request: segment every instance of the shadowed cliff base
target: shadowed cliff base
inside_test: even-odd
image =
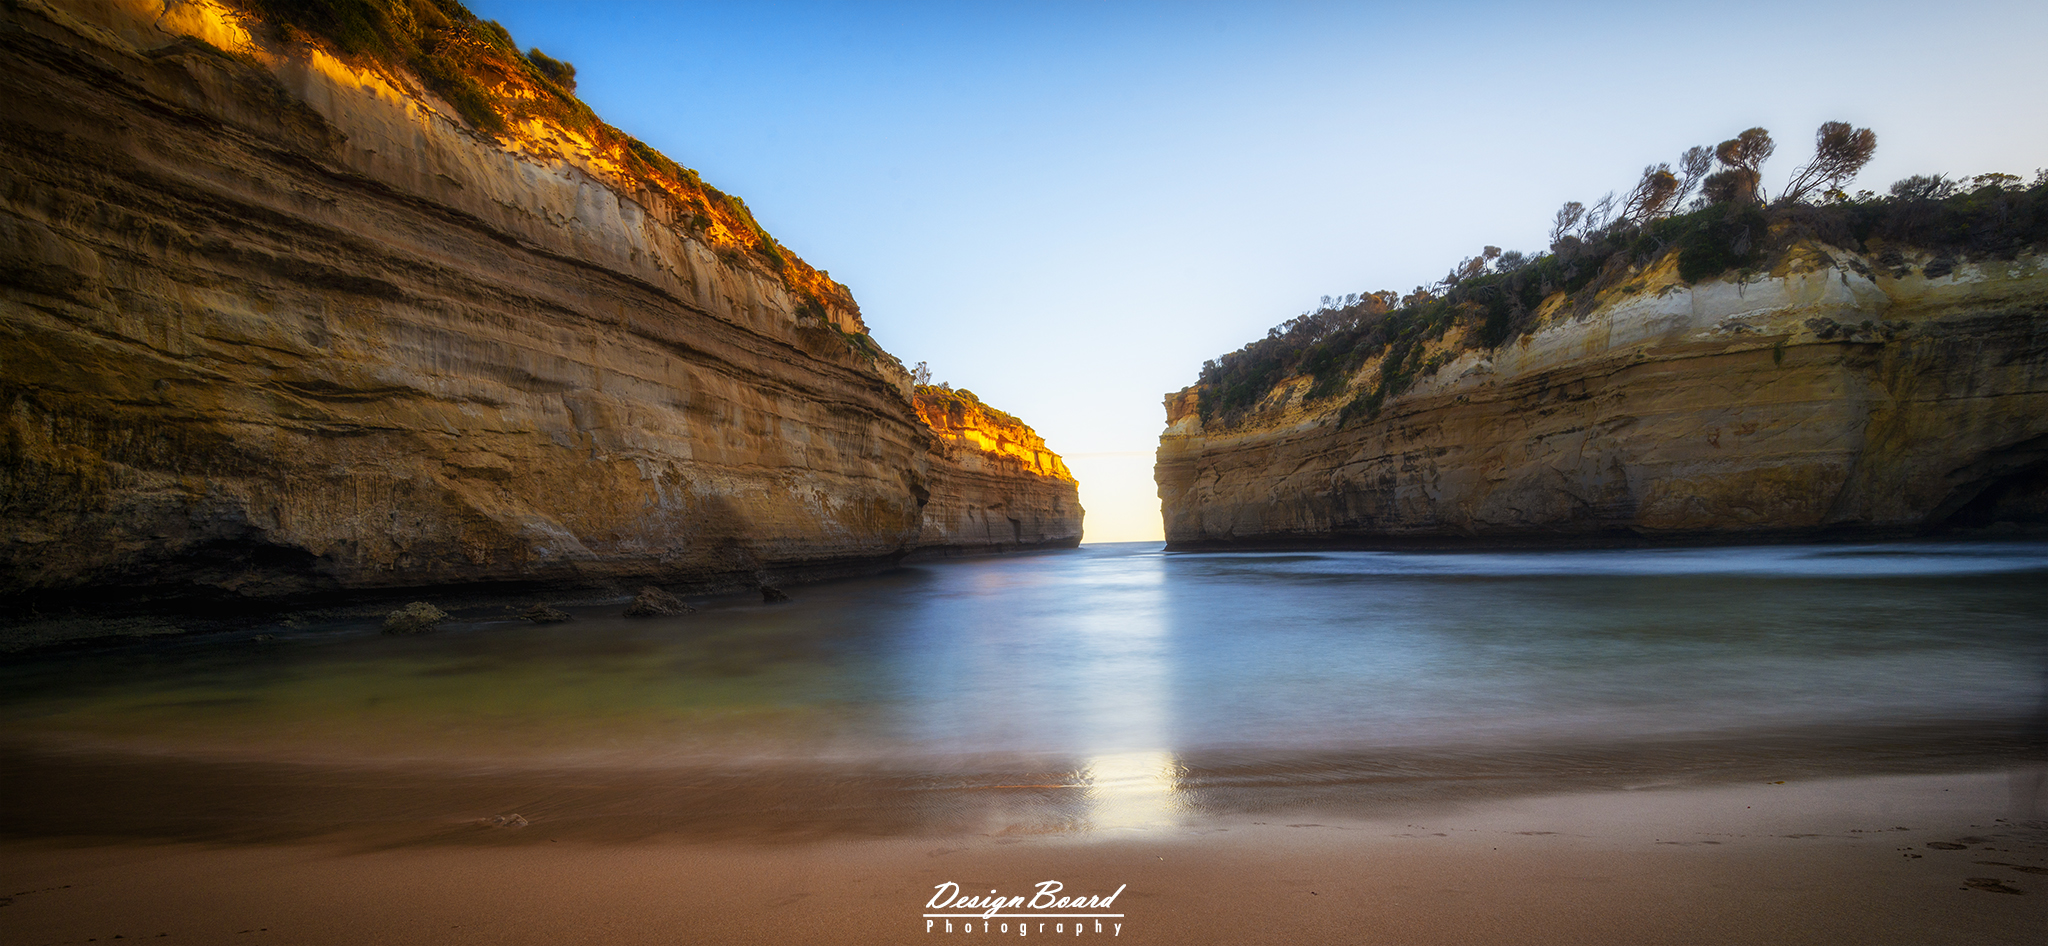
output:
[[[876,576],[912,560],[976,553],[935,550],[864,560],[835,560],[807,566],[789,566],[715,574],[655,575],[636,581],[513,581],[369,588],[312,587],[286,595],[247,597],[205,582],[141,584],[23,593],[0,601],[0,655],[32,653],[64,648],[114,646],[150,638],[254,630],[283,621],[287,626],[377,618],[412,601],[430,601],[462,621],[501,620],[536,603],[588,606],[624,606],[639,588],[651,584],[678,595],[753,598],[764,588],[793,588]],[[1015,549],[992,549],[980,554],[1019,551]]]
[[[1627,531],[1585,532],[1542,531],[1517,534],[1460,535],[1390,535],[1368,532],[1318,532],[1263,534],[1241,538],[1226,537],[1167,542],[1167,552],[1266,551],[1441,551],[1454,552],[1527,551],[1549,549],[1659,549],[1853,543],[1893,541],[1939,542],[2036,541],[2048,536],[2048,524],[2009,528],[1875,531],[1852,529],[1799,532],[1731,534],[1714,532],[1649,535]]]

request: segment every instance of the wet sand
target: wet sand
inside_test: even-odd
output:
[[[1006,936],[1167,943],[2037,943],[2048,926],[2048,701],[2043,691],[2048,546],[1689,550],[1641,554],[1165,556],[1131,547],[908,568],[873,580],[808,587],[795,603],[711,602],[670,623],[629,621],[605,605],[558,627],[482,618],[403,638],[348,620],[0,660],[0,943],[224,942],[229,943],[943,943]],[[1024,897],[1045,880],[1082,895],[1124,891],[1075,937],[1069,916],[925,922],[936,884]]]
[[[553,837],[546,816],[514,829],[474,823],[427,841],[339,835],[308,841],[210,843],[21,838],[0,842],[0,935],[8,943],[163,942],[396,943],[946,943],[1010,937],[1153,943],[1258,942],[1513,943],[2036,943],[2048,925],[2048,830],[2039,768],[2010,772],[1749,783],[1411,804],[1371,817],[1294,812],[1201,818],[1168,828],[1039,832],[1012,827],[970,832],[752,842],[655,833],[627,842]],[[1089,919],[1078,938],[1065,920],[992,919],[998,930],[925,928],[926,903],[941,882],[1023,896],[1042,880],[1061,880],[1067,893],[1105,894],[1123,886],[1099,935]]]

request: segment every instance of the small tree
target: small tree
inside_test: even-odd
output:
[[[912,371],[912,379],[914,384],[920,386],[929,385],[932,377],[931,372],[926,362],[920,360]]]
[[[1485,246],[1481,254],[1464,259],[1446,276],[1442,283],[1446,287],[1454,286],[1466,280],[1475,279],[1487,272],[1490,264],[1502,255],[1502,251],[1498,246]]]
[[[1974,192],[1989,188],[2000,190],[2018,190],[2022,179],[2016,175],[1998,172],[1977,175],[1970,180],[1970,190]]]
[[[1685,151],[1681,158],[1679,170],[1681,175],[1678,193],[1674,199],[1674,204],[1683,202],[1701,183],[1711,169],[1714,159],[1714,150],[1706,146],[1695,146]]]
[[[1956,192],[1956,185],[1941,174],[1934,175],[1915,175],[1894,183],[1889,190],[1894,197],[1906,201],[1918,201],[1941,200],[1951,196]]]
[[[1795,203],[1815,192],[1824,193],[1838,191],[1866,165],[1873,155],[1876,147],[1876,137],[1870,129],[1854,129],[1845,122],[1826,122],[1817,131],[1814,158],[1796,173],[1777,202],[1781,204]]]
[[[1621,220],[1640,225],[1667,215],[1675,208],[1681,196],[1680,180],[1667,163],[1646,166],[1639,182],[1624,200],[1621,212]]]
[[[564,90],[573,94],[576,89],[576,69],[572,64],[548,56],[536,47],[528,50],[525,56],[545,78],[559,86]]]
[[[1706,178],[1703,184],[1703,194],[1710,203],[1761,203],[1764,198],[1761,182],[1760,165],[1771,156],[1776,148],[1766,129],[1755,127],[1742,132],[1738,137],[1720,143],[1715,150],[1715,157],[1725,168]]]
[[[1610,191],[1592,206],[1586,213],[1585,219],[1582,225],[1581,236],[1588,238],[1605,228],[1611,221],[1616,208],[1616,194]]]
[[[1565,237],[1573,234],[1585,216],[1586,208],[1581,202],[1571,201],[1564,204],[1555,215],[1553,228],[1550,237],[1550,242],[1554,245],[1562,242]]]

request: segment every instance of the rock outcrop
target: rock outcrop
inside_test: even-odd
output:
[[[660,155],[616,147],[539,117],[485,134],[403,72],[339,56],[302,34],[275,30],[220,2],[22,2],[0,7],[0,176],[0,511],[0,596],[63,597],[116,586],[134,594],[262,597],[443,585],[533,584],[736,588],[877,567],[920,547],[929,484],[956,479],[934,465],[935,437],[913,408],[908,374],[870,341],[849,294],[754,230],[742,204],[707,189],[678,193],[637,172]],[[1037,503],[1038,478],[1025,478],[1020,503]]]
[[[1081,540],[1083,511],[1078,500],[1077,484],[1058,455],[1047,449],[1042,438],[1019,419],[981,403],[972,393],[922,385],[915,394],[916,411],[935,433],[928,502],[924,505],[920,550],[951,554],[1075,547]]]
[[[1811,242],[1798,244],[1771,272],[1684,284],[1670,258],[1569,312],[1553,297],[1537,331],[1495,349],[1457,351],[1455,333],[1440,349],[1448,361],[1368,418],[1340,418],[1346,395],[1304,405],[1306,378],[1285,380],[1238,425],[1203,424],[1194,388],[1169,396],[1156,472],[1170,547],[1331,544],[1390,546],[1906,535],[1955,526],[2015,528],[2048,523],[2048,265],[2041,256],[1958,261],[1890,246],[1878,260]],[[1376,366],[1369,363],[1350,383],[1356,391]]]

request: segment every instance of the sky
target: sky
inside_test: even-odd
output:
[[[1913,173],[2032,173],[2048,164],[2047,3],[1686,3],[1682,4],[954,2],[940,3],[577,3],[560,0],[469,0],[473,11],[578,70],[579,94],[603,118],[742,198],[776,239],[851,288],[874,338],[893,355],[1028,421],[1079,478],[1087,542],[1155,540],[1163,535],[1151,469],[1167,393],[1194,383],[1201,365],[1334,295],[1428,284],[1485,245],[1541,251],[1556,207],[1631,186],[1644,167],[1761,125],[1779,142],[1764,184],[1783,182],[1810,153],[1815,128],[1834,119],[1875,130],[1880,146],[1856,185],[1878,191]]]

